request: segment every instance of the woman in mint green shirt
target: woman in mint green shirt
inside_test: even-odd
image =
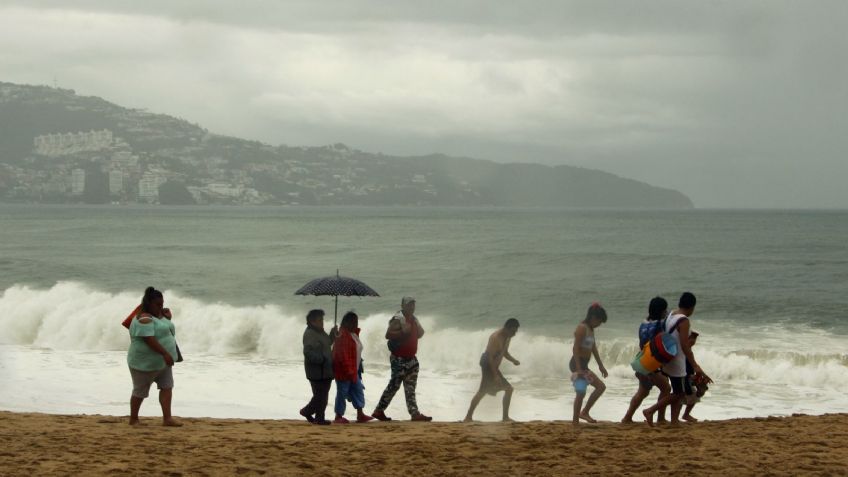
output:
[[[142,300],[140,313],[132,319],[129,329],[131,341],[127,356],[127,360],[133,383],[133,390],[130,402],[131,413],[130,418],[130,425],[139,424],[138,414],[142,402],[148,395],[150,386],[156,381],[159,391],[159,399],[163,414],[163,425],[170,426],[182,425],[171,416],[171,408],[173,381],[172,367],[177,356],[175,336],[175,328],[171,320],[170,310],[164,307],[164,299],[162,293],[152,287],[148,287]]]

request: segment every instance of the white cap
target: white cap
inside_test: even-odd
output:
[[[402,306],[405,306],[409,304],[410,303],[415,303],[415,298],[410,296],[404,296],[402,299],[402,303],[401,301]]]

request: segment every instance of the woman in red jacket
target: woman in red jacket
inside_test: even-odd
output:
[[[365,404],[364,391],[362,380],[362,344],[359,338],[358,317],[354,312],[350,311],[344,315],[341,323],[339,335],[335,341],[333,349],[333,368],[336,381],[337,396],[335,402],[335,411],[336,415],[334,423],[345,424],[350,423],[344,416],[347,400],[349,400],[357,411],[357,417],[356,422],[361,423],[370,421],[374,418],[367,415],[362,411]]]

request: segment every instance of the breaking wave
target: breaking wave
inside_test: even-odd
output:
[[[0,344],[79,350],[124,350],[128,343],[127,332],[119,323],[138,302],[140,292],[107,293],[77,282],[60,282],[46,290],[17,284],[5,290],[0,297],[0,330]],[[848,388],[848,356],[844,352],[844,341],[817,330],[794,331],[772,328],[765,332],[768,339],[744,341],[738,332],[727,336],[713,336],[709,344],[697,347],[696,354],[703,367],[716,381],[733,382],[761,381],[837,389]],[[223,303],[208,303],[166,291],[167,305],[174,310],[178,342],[187,355],[207,354],[211,355],[250,354],[274,360],[297,361],[302,358],[301,341],[304,319],[299,312],[290,312],[276,305],[234,306]],[[440,327],[438,318],[425,316],[420,317],[428,335],[420,343],[419,357],[430,369],[451,375],[476,374],[479,357],[492,330],[472,331]],[[521,368],[505,367],[505,372],[527,378],[566,376],[571,344],[563,337],[532,335],[520,334],[514,341],[510,352],[522,362]],[[369,363],[384,366],[389,356],[383,335],[390,313],[361,316],[362,339],[365,344],[364,358]],[[629,364],[636,351],[635,339],[603,339],[600,344],[602,358],[613,375],[622,377],[631,375]],[[801,343],[808,344],[809,351],[797,350]]]

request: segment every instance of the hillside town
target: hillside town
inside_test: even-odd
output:
[[[274,205],[380,203],[383,197],[406,197],[405,202],[415,204],[436,202],[440,192],[431,182],[432,171],[416,171],[400,161],[391,165],[385,157],[353,150],[342,144],[320,147],[296,147],[276,146],[212,134],[198,126],[173,117],[120,107],[99,98],[79,96],[72,90],[0,83],[0,106],[9,105],[21,108],[25,114],[40,114],[25,132],[32,140],[16,149],[0,151],[0,201],[70,203],[76,202],[105,203]],[[473,198],[475,191],[467,184],[458,184],[461,191]],[[10,142],[22,140],[21,135],[0,138]],[[102,125],[107,127],[81,129],[83,124]],[[46,108],[55,112],[49,115],[40,112]],[[68,117],[57,125],[56,117]]]
[[[324,153],[308,161],[282,157],[279,148],[257,145],[247,148],[251,154],[266,152],[269,160],[262,162],[226,157],[228,138],[218,138],[207,134],[194,141],[196,145],[158,150],[154,153],[136,150],[125,140],[109,129],[38,135],[34,138],[32,151],[21,166],[2,164],[4,179],[15,184],[5,194],[7,199],[43,202],[69,202],[175,204],[229,204],[233,205],[343,203],[348,200],[381,193],[388,186],[367,180],[369,169],[375,166],[374,161],[364,168],[355,157],[357,153],[340,144],[322,148]],[[397,189],[415,189],[419,196],[436,198],[439,192],[429,183],[427,174],[410,173],[405,182],[402,178],[390,187]],[[244,149],[243,143],[228,146]],[[210,150],[220,149],[217,154]]]
[[[197,182],[184,188],[190,193],[194,203],[206,203],[220,201],[246,204],[268,202],[273,198],[250,187],[252,182],[245,177],[233,178],[225,170],[213,167],[221,160],[214,158],[210,159],[209,177],[192,180],[190,174],[169,169],[162,163],[172,160],[188,165],[197,165],[198,161],[187,155],[174,156],[165,151],[154,157],[147,153],[134,151],[128,143],[109,129],[39,135],[34,138],[32,155],[27,162],[38,168],[11,167],[11,177],[18,183],[7,195],[11,198],[31,199],[42,201],[80,201],[89,198],[101,203],[108,193],[108,202],[131,203],[137,202],[155,204],[160,203],[160,188],[170,180],[182,184]],[[89,195],[93,197],[84,197],[88,189]]]
[[[149,204],[174,205],[396,205],[472,206],[487,205],[522,206],[639,206],[692,207],[691,201],[681,193],[595,171],[568,166],[551,167],[534,164],[498,164],[488,161],[439,155],[400,157],[360,151],[339,143],[325,146],[275,146],[260,142],[214,134],[191,122],[171,116],[118,106],[98,97],[77,95],[73,90],[47,86],[20,85],[0,82],[0,191],[0,202],[30,203]]]

